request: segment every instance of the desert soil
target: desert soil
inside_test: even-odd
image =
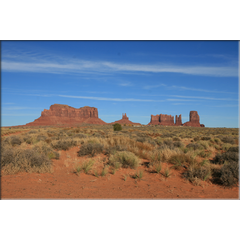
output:
[[[133,169],[119,169],[114,175],[110,169],[109,173],[105,176],[96,177],[93,171],[88,174],[81,172],[78,176],[74,171],[76,165],[89,158],[87,157],[77,157],[77,152],[80,147],[75,147],[67,151],[60,151],[61,154],[59,160],[53,160],[53,173],[20,173],[12,175],[2,175],[1,180],[1,198],[4,199],[239,199],[239,187],[227,188],[207,182],[201,181],[198,186],[195,186],[181,177],[182,171],[171,169],[172,175],[166,179],[162,174],[153,173],[146,166],[143,159],[143,164],[137,170],[143,170],[143,178],[139,180],[134,179],[130,176],[137,172]],[[99,174],[103,165],[102,160],[105,156],[101,154],[94,157],[95,162],[99,162]],[[168,165],[164,163],[162,169],[163,171]]]

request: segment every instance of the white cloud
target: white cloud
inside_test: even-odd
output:
[[[190,102],[194,101],[198,101],[199,100],[194,100],[190,99],[192,100],[188,99],[167,99],[167,101],[186,101]]]
[[[39,116],[39,114],[20,114],[14,113],[12,114],[0,114],[3,116],[17,116],[15,117],[24,116]]]
[[[231,92],[221,91],[213,90],[201,89],[195,88],[191,88],[182,86],[178,86],[172,85],[174,86],[168,86],[165,84],[159,84],[157,85],[148,85],[143,87],[143,89],[149,89],[161,87],[167,87],[169,89],[187,90],[194,91],[206,92],[213,93],[224,93],[235,94],[237,93]]]
[[[85,96],[78,96],[62,95],[57,95],[60,97],[70,98],[85,99],[97,100],[104,101],[109,101],[126,102],[162,102],[166,100],[156,100],[142,99],[126,98],[128,99],[118,98],[111,98],[101,97]]]
[[[19,107],[15,106],[17,107],[3,107],[3,110],[18,110],[31,109],[42,109],[40,108],[26,107]]]
[[[133,86],[133,84],[129,82],[123,82],[118,85],[126,87],[129,86]]]
[[[196,99],[211,100],[216,100],[231,101],[238,101],[238,99],[226,98],[220,98],[206,97],[190,96],[173,95],[172,95],[169,95],[173,97],[184,98],[191,98]]]
[[[159,84],[157,85],[148,85],[143,87],[143,89],[149,89],[156,88],[164,86],[168,86],[164,84]]]
[[[87,61],[82,59],[64,58],[57,56],[49,56],[25,54],[21,59],[21,54],[11,59],[10,54],[6,55],[3,54],[2,61],[2,71],[15,72],[26,72],[49,73],[55,74],[66,73],[73,74],[77,73],[100,74],[110,74],[115,72],[132,73],[163,73],[161,72],[170,73],[178,73],[194,75],[210,76],[227,77],[238,77],[238,70],[236,65],[228,66],[224,65],[215,66],[211,66],[197,65],[193,66],[189,65],[182,65],[169,63],[169,64],[164,63],[146,64],[118,63],[106,61]]]

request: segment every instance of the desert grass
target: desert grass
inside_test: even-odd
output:
[[[115,154],[111,156],[110,155],[109,161],[109,165],[110,165],[116,168],[122,167],[127,168],[129,167],[135,169],[138,167],[141,161],[140,160],[136,155],[131,152],[125,151],[121,151],[123,152],[118,152]]]
[[[143,170],[139,170],[141,171],[136,171],[132,176],[132,178],[141,180],[143,177]]]
[[[86,152],[83,147],[89,145],[102,147],[94,147],[87,156],[91,158],[96,155],[101,154],[105,154],[106,160],[100,163],[101,167],[108,164],[112,167],[107,169],[113,174],[121,167],[129,167],[135,169],[138,167],[142,159],[149,161],[149,165],[155,172],[167,175],[167,171],[171,172],[172,168],[184,172],[189,171],[189,177],[193,184],[199,184],[210,179],[215,179],[223,185],[227,185],[235,182],[228,175],[235,176],[236,168],[236,160],[231,165],[231,158],[235,156],[235,153],[228,153],[223,156],[219,157],[220,164],[213,164],[209,159],[215,159],[215,154],[220,155],[224,152],[228,152],[231,147],[237,146],[239,133],[238,129],[222,128],[196,128],[186,127],[142,126],[136,128],[132,126],[123,126],[121,131],[114,132],[112,126],[85,125],[87,126],[69,127],[39,127],[8,129],[3,129],[2,134],[18,132],[24,132],[17,135],[3,136],[1,143],[2,147],[1,150],[2,156],[1,161],[2,171],[4,168],[5,173],[16,173],[19,171],[52,171],[51,164],[46,164],[42,163],[41,166],[31,165],[29,159],[35,159],[36,165],[44,160],[58,159],[60,150],[68,150],[75,146],[79,146],[79,151]],[[77,166],[76,173],[84,172],[88,174],[94,170],[95,166],[91,159]],[[23,152],[28,149],[31,150],[31,154],[27,155],[28,159],[24,163],[23,153],[20,154],[22,159],[16,163],[17,153]],[[96,175],[105,175],[106,168],[104,166],[101,171],[93,173]],[[165,162],[169,164],[168,170],[166,169],[162,170],[162,163]],[[66,167],[74,163],[70,160],[64,162]],[[86,156],[83,154],[78,154],[78,162],[81,157]]]

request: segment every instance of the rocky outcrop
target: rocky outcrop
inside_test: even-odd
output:
[[[76,108],[71,107],[67,105],[59,104],[53,104],[55,105],[51,105],[49,110],[44,109],[42,112],[40,117],[34,121],[25,125],[29,126],[48,125],[72,125],[85,123],[94,124],[106,124],[105,122],[98,118],[98,112],[97,108],[91,107],[86,106],[78,109]]]
[[[126,114],[127,113],[123,114],[122,115],[122,119],[119,120],[108,124],[114,125],[112,124],[118,123],[122,125],[142,125],[139,123],[135,123],[130,121]]]
[[[151,120],[149,124],[147,125],[156,125],[175,126],[182,126],[201,127],[205,127],[205,125],[204,124],[200,124],[200,118],[197,112],[198,111],[190,111],[190,116],[189,114],[190,121],[183,124],[182,125],[182,120],[181,113],[178,117],[176,114],[175,119],[175,124],[174,121],[174,117],[170,115],[163,114],[157,115],[151,115]]]
[[[180,125],[182,124],[181,119],[181,114],[178,118],[176,114],[175,124],[174,121],[174,116],[169,115],[165,114],[161,114],[159,115],[151,115],[151,120],[149,124],[147,125],[160,125],[169,126]],[[177,125],[176,123],[177,121]]]
[[[190,111],[189,118],[191,120],[183,124],[183,126],[199,127],[201,127],[200,120],[200,118],[197,111]]]
[[[175,119],[175,125],[177,126],[181,126],[182,124],[182,122],[181,113],[178,117],[176,114]]]

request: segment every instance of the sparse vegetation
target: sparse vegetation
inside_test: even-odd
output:
[[[90,174],[97,177],[109,175],[108,172],[114,175],[119,168],[127,168],[136,169],[136,172],[133,176],[129,169],[126,169],[127,174],[123,175],[125,182],[128,176],[138,179],[142,179],[143,175],[143,170],[139,171],[140,164],[142,161],[142,167],[146,168],[146,180],[149,174],[155,173],[160,174],[167,178],[177,171],[179,171],[184,179],[189,180],[192,184],[199,185],[207,181],[207,183],[219,184],[225,187],[232,187],[237,185],[239,179],[238,174],[239,159],[238,134],[238,129],[189,128],[177,127],[151,126],[142,126],[138,128],[131,126],[120,126],[122,131],[114,129],[112,125],[100,126],[85,125],[88,127],[64,128],[54,128],[50,127],[35,129],[14,129],[6,128],[2,134],[1,149],[1,165],[2,173],[7,174],[14,174],[18,172],[49,172],[53,171],[52,164],[55,160],[60,158],[61,150],[67,151],[74,147],[74,154],[77,154],[78,166],[71,160],[70,153],[66,164],[71,165],[71,172]],[[6,134],[12,134],[16,132],[21,132],[20,134],[7,136]],[[85,156],[93,158],[87,161]],[[113,178],[119,177],[117,173]],[[65,157],[67,153],[62,153]]]
[[[113,126],[114,131],[121,131],[122,129],[122,128],[121,124],[117,123],[116,122]]]
[[[98,143],[87,143],[83,144],[78,152],[78,156],[81,157],[79,156],[91,155],[92,157],[96,154],[103,152],[103,145]]]
[[[116,168],[122,167],[127,168],[129,167],[135,169],[139,166],[140,162],[139,158],[134,154],[130,152],[126,151],[121,151],[123,152],[118,152],[115,154],[111,156],[110,156],[109,160],[109,164],[115,167]]]

